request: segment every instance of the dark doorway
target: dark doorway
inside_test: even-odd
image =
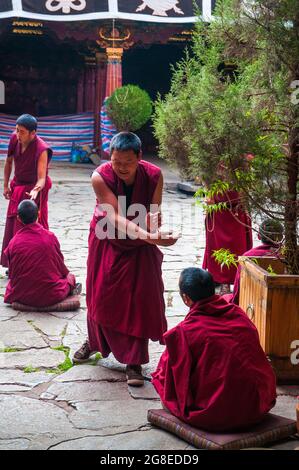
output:
[[[76,113],[78,76],[81,65],[80,56],[69,46],[61,43],[57,45],[48,37],[35,37],[11,34],[1,39],[0,58],[0,78],[5,84],[6,103],[1,108],[1,112],[16,115],[27,113],[39,116]]]
[[[172,45],[153,45],[147,48],[132,49],[125,52],[123,60],[123,84],[136,84],[148,92],[152,99],[155,100],[158,94],[164,95],[170,90],[171,76],[171,65],[175,65],[183,57],[184,53],[183,47]],[[152,127],[152,123],[148,122],[138,133],[143,141],[144,150],[149,153],[155,152],[157,143],[153,135]]]

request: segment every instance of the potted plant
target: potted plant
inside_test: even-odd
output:
[[[156,104],[154,121],[155,133],[160,143],[160,156],[171,160],[184,161],[188,172],[201,176],[205,182],[208,197],[210,188],[217,192],[218,183],[220,192],[224,181],[242,194],[244,203],[258,222],[263,217],[270,217],[283,223],[285,233],[283,262],[277,268],[276,276],[266,270],[270,261],[258,260],[259,265],[248,260],[243,262],[241,289],[241,305],[252,317],[252,304],[255,311],[253,320],[258,328],[263,346],[266,352],[272,359],[278,375],[284,378],[299,379],[299,366],[291,364],[292,340],[299,340],[299,257],[298,234],[299,116],[299,34],[299,11],[297,3],[292,0],[261,0],[254,2],[247,0],[218,0],[214,20],[208,27],[199,21],[196,27],[192,49],[176,67],[170,92],[163,101],[161,97]],[[180,142],[171,143],[175,135],[179,136]],[[267,328],[267,341],[263,328]],[[272,292],[276,283],[277,293]],[[278,312],[272,309],[279,305]],[[261,305],[263,310],[257,313]]]

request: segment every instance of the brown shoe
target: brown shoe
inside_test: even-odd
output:
[[[127,385],[135,387],[139,387],[144,385],[144,378],[142,374],[142,369],[140,365],[127,365],[126,367],[126,371]]]
[[[88,361],[90,357],[91,356],[97,352],[95,351],[91,351],[90,349],[89,342],[87,339],[83,344],[80,349],[75,352],[73,358],[73,363],[79,363],[77,364],[83,363]]]

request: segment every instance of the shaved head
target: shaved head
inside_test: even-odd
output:
[[[18,209],[18,216],[22,223],[26,225],[29,224],[36,222],[38,217],[38,207],[34,201],[30,200],[24,200],[19,204]]]
[[[262,222],[259,228],[259,235],[262,242],[262,243],[267,244],[277,244],[281,243],[283,239],[284,229],[281,223],[278,221],[274,219],[267,218],[262,221]]]
[[[37,129],[37,122],[36,118],[29,114],[23,114],[17,119],[16,124],[16,125],[21,126],[28,130],[29,132],[36,131]]]

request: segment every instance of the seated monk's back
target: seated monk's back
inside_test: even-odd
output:
[[[258,333],[254,325],[240,308],[228,303],[216,294],[211,298],[197,303],[181,325],[193,358],[193,364],[190,376],[190,387],[194,403],[190,408],[189,417],[194,419],[194,424],[211,429],[221,430],[242,427],[258,422],[275,405],[276,393],[276,380],[271,367],[260,345]]]
[[[214,295],[194,303],[185,319],[179,324],[164,335],[166,349],[161,357],[156,371],[153,375],[153,383],[165,407],[178,418],[195,427],[216,432],[227,431],[245,428],[262,420],[265,414],[275,405],[276,395],[276,380],[271,367],[260,345],[256,328],[239,307],[229,303],[218,295]]]
[[[45,229],[39,223],[27,224],[21,229],[17,233],[11,241],[7,249],[9,261],[9,281],[4,300],[6,303],[19,302],[37,307],[49,306],[61,301],[68,295],[70,288],[66,278],[69,272],[65,266],[63,256],[60,250],[59,242],[53,233]]]

